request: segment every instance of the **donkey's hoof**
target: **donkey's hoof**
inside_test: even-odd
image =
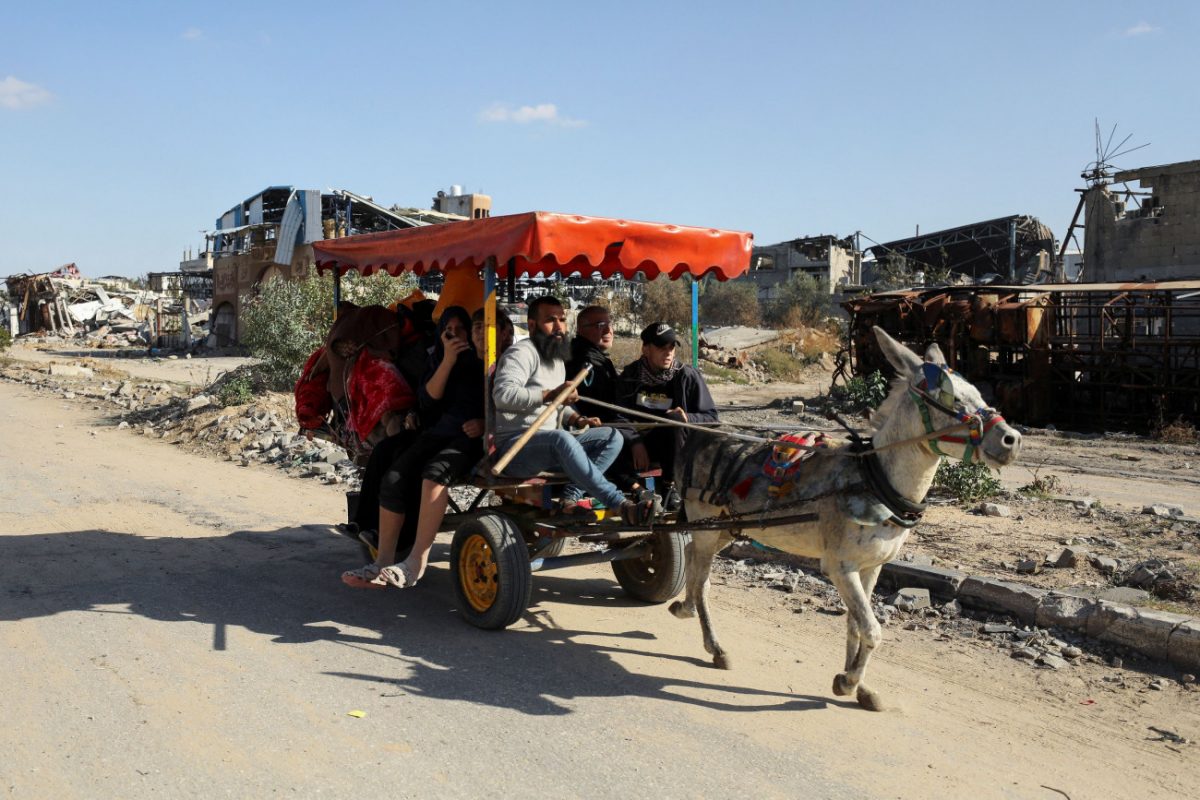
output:
[[[884,710],[884,706],[878,693],[861,685],[857,688],[856,699],[859,705],[864,709],[870,711],[879,712]]]
[[[838,673],[834,679],[832,689],[833,694],[837,696],[847,696],[854,692],[855,685],[849,681],[845,673]]]
[[[732,661],[728,654],[721,652],[717,652],[713,658],[713,663],[716,668],[726,670],[732,670]]]
[[[687,608],[682,601],[675,601],[668,607],[671,614],[678,618],[684,619],[693,617],[695,613],[693,608]]]

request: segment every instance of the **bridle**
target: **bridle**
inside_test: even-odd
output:
[[[969,411],[960,403],[956,402],[952,380],[953,370],[943,365],[926,362],[922,363],[922,380],[915,386],[909,383],[908,392],[922,418],[926,434],[931,436],[924,441],[933,453],[940,456],[951,457],[939,448],[938,443],[963,445],[964,450],[960,460],[967,465],[981,460],[979,449],[985,435],[996,425],[1005,420],[997,410],[986,406]],[[930,407],[959,421],[966,430],[965,436],[937,430],[931,418]],[[961,426],[956,426],[956,430],[962,430]]]

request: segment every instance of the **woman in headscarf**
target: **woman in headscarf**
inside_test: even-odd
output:
[[[464,308],[453,306],[445,309],[439,322],[437,339],[419,397],[426,428],[411,446],[401,454],[385,474],[380,486],[379,539],[376,559],[369,565],[342,573],[343,582],[355,588],[382,588],[389,584],[402,589],[416,584],[426,569],[429,553],[449,502],[448,487],[468,474],[483,456],[482,438],[484,431],[484,380],[482,364],[470,345],[471,318]],[[406,560],[394,564],[399,536],[407,515],[419,512],[415,542]],[[414,507],[413,487],[419,482],[419,508]]]

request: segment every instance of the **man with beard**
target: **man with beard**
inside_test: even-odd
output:
[[[646,327],[641,334],[643,345],[641,358],[625,367],[621,374],[620,405],[677,421],[698,423],[719,421],[715,404],[700,372],[676,359],[678,342],[675,331],[666,322],[657,322]],[[681,502],[673,484],[675,455],[684,443],[686,429],[665,426],[649,430],[638,438],[653,459],[661,465],[664,483],[667,487],[665,505],[666,510],[675,510]]]
[[[529,476],[544,471],[564,472],[570,481],[562,493],[563,511],[568,514],[591,515],[578,504],[586,492],[610,509],[619,509],[623,520],[629,524],[646,524],[654,512],[651,500],[636,502],[629,499],[602,474],[616,459],[622,445],[622,437],[614,428],[600,426],[599,418],[583,416],[569,404],[578,399],[578,391],[572,390],[557,413],[550,416],[519,452],[504,471],[510,476]],[[494,383],[493,398],[496,411],[495,438],[497,457],[502,456],[535,421],[547,404],[561,392],[567,380],[565,361],[570,352],[565,311],[560,301],[549,295],[531,301],[528,312],[529,339],[513,345],[499,360]],[[586,428],[582,433],[570,434],[572,428]]]

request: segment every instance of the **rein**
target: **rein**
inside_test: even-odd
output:
[[[716,436],[800,450],[828,451],[830,448],[800,445],[788,440],[762,437],[716,430],[706,426],[710,423],[688,423],[664,418],[595,399],[581,396],[579,401],[632,416],[648,419],[660,426],[671,426],[701,431]],[[967,429],[970,425],[966,422],[960,422],[937,430],[927,429],[926,433],[876,447],[849,453],[852,457],[861,458],[897,447],[928,440],[931,434],[940,437],[946,437],[944,441],[950,441],[948,435]],[[851,431],[851,440],[866,441],[855,432]],[[621,423],[615,423],[614,427],[621,427]],[[953,412],[946,411],[953,416]]]

